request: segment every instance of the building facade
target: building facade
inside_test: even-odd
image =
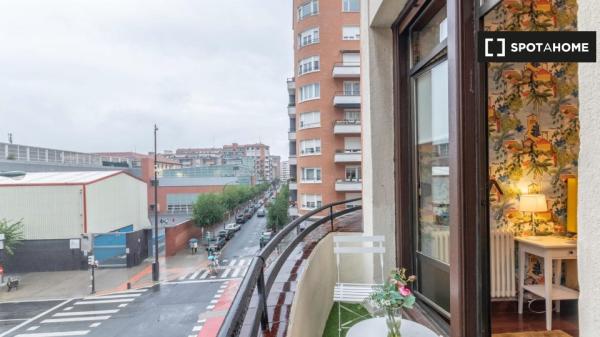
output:
[[[290,96],[288,111],[290,118],[289,138],[290,142],[290,186],[292,201],[296,203],[300,213],[304,213],[321,205],[342,199],[352,198],[362,191],[362,151],[360,113],[361,106],[360,85],[360,0],[323,1],[315,0],[308,1],[296,0],[293,4],[294,11],[293,30],[295,39],[294,48],[294,59],[295,71],[294,78],[288,80],[288,89]]]

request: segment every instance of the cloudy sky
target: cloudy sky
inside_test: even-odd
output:
[[[8,132],[14,133],[14,143],[89,152],[98,151],[131,151],[146,152],[152,149],[152,124],[159,124],[159,150],[187,147],[218,146],[230,142],[246,143],[259,141],[271,145],[272,153],[287,156],[287,94],[285,80],[292,72],[291,1],[277,0],[51,0],[2,0],[0,4],[0,141],[6,141]]]

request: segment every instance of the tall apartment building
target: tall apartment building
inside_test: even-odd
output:
[[[280,173],[280,180],[284,183],[288,182],[289,178],[289,161],[283,161],[281,162]]]
[[[328,203],[360,196],[362,188],[361,162],[362,158],[361,148],[360,44],[360,0],[294,0],[294,16],[293,29],[295,38],[294,53],[295,75],[293,79],[288,79],[290,128],[289,132],[290,148],[290,186],[292,201],[296,201],[300,214]]]

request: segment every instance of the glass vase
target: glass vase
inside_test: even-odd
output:
[[[402,312],[401,308],[391,308],[386,310],[386,323],[388,331],[387,337],[401,337],[401,332]]]

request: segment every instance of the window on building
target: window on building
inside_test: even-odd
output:
[[[320,70],[320,57],[318,56],[313,56],[301,60],[298,65],[298,75],[302,75],[308,73],[315,72]]]
[[[319,42],[319,29],[318,27],[316,28],[312,28],[303,32],[299,34],[298,39],[298,44],[300,48],[305,46],[307,45],[314,44]]]
[[[342,60],[343,64],[348,65],[360,65],[360,53],[352,52],[347,52],[342,54]]]
[[[343,11],[346,12],[359,12],[360,10],[360,0],[343,0]]]
[[[349,96],[359,96],[360,94],[360,82],[358,81],[344,81],[343,85],[344,91],[344,95]]]
[[[300,151],[301,155],[313,155],[320,154],[321,152],[321,140],[319,139],[311,139],[307,140],[304,140],[300,141]]]
[[[303,194],[302,197],[302,208],[308,210],[314,209],[322,206],[322,197],[321,195],[313,194]]]
[[[320,98],[320,84],[318,83],[313,83],[300,87],[299,100],[301,102]]]
[[[344,139],[344,146],[345,152],[361,152],[361,138],[359,137],[347,137],[345,138]]]
[[[308,128],[320,127],[320,112],[316,111],[315,112],[311,112],[301,113],[300,116],[300,127],[301,129]]]
[[[345,40],[359,40],[360,38],[360,27],[358,26],[343,26],[342,29],[342,39]]]
[[[360,121],[361,110],[352,109],[348,109],[344,111],[344,119],[347,121],[357,122]]]
[[[313,1],[309,1],[302,4],[298,7],[298,19],[299,21],[309,16],[316,15],[319,13],[319,1],[317,0],[311,0]]]
[[[362,181],[362,177],[361,168],[360,166],[346,166],[345,169],[345,181],[352,182],[358,182]]]
[[[302,171],[302,182],[307,183],[320,183],[321,181],[321,168],[303,168]]]

